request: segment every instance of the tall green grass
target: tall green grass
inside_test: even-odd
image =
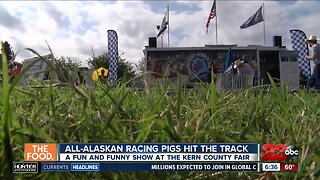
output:
[[[40,88],[31,88],[18,86],[17,83],[9,84],[6,68],[3,68],[4,76],[2,86],[0,90],[2,102],[1,107],[1,117],[0,136],[2,140],[0,144],[1,160],[1,179],[11,178],[58,179],[74,178],[97,179],[107,178],[114,179],[237,179],[258,178],[267,174],[249,173],[172,172],[138,172],[72,173],[10,174],[8,170],[11,161],[23,161],[23,144],[35,142],[76,143],[171,143],[175,142],[184,143],[270,143],[274,144],[283,143],[297,146],[301,152],[300,157],[301,169],[299,173],[276,173],[269,175],[283,179],[309,179],[317,170],[316,164],[320,164],[320,152],[319,115],[320,99],[318,94],[302,90],[296,93],[287,93],[284,87],[279,88],[272,82],[270,92],[258,87],[238,92],[217,92],[214,85],[197,84],[194,89],[186,89],[179,85],[178,88],[172,89],[161,85],[148,88],[146,92],[128,87],[126,82],[121,82],[116,86],[106,86],[99,84],[93,89],[82,86],[75,86],[73,82],[65,76],[68,86],[64,87],[44,86]],[[51,68],[59,73],[59,69]],[[3,66],[7,65],[4,59]]]
[[[6,176],[10,178],[11,177],[10,170],[10,164],[13,160],[12,150],[12,146],[10,140],[11,136],[10,129],[10,124],[13,122],[9,121],[13,118],[12,110],[10,106],[9,99],[10,93],[9,89],[9,85],[8,64],[6,55],[4,50],[2,50],[3,45],[1,41],[0,45],[2,57],[2,68],[3,78],[2,76],[3,85],[1,89],[1,97],[2,101],[1,114],[2,121],[1,119],[2,131],[1,136],[0,136],[2,141],[1,146],[1,165],[2,173]]]

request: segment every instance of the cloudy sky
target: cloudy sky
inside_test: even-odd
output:
[[[263,23],[241,30],[240,25],[256,12],[264,2],[265,9],[266,45],[272,47],[274,35],[282,36],[284,45],[291,49],[289,29],[301,29],[308,35],[314,34],[320,37],[320,3],[316,1],[305,0],[301,1],[292,0],[280,1],[273,1],[267,0],[263,1],[217,0],[217,17],[211,21],[207,36],[205,26],[213,1],[184,1],[180,0],[170,1],[129,1],[121,0],[119,1],[32,1],[0,2],[0,39],[11,44],[15,52],[28,46],[42,54],[49,54],[45,40],[49,43],[55,56],[71,57],[75,61],[82,62],[82,66],[87,66],[86,60],[92,56],[91,46],[96,56],[107,50],[107,30],[112,29],[117,32],[119,40],[119,53],[124,53],[122,57],[133,63],[137,63],[143,56],[142,50],[148,43],[148,37],[156,36],[158,31],[155,27],[161,23],[167,4],[170,9],[170,43],[170,47],[203,46],[207,44],[216,44],[215,27],[216,19],[218,20],[218,44],[237,44],[241,46],[258,44],[263,46]],[[20,62],[25,58],[34,56],[26,50],[19,52],[16,60]],[[167,33],[163,40],[164,46],[167,46]],[[162,44],[159,38],[158,45]]]

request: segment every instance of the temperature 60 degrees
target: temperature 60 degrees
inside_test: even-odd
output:
[[[292,171],[297,172],[298,170],[298,163],[281,163],[280,167],[280,171]]]
[[[285,170],[293,170],[291,169],[295,166],[292,164],[286,164],[285,166]]]

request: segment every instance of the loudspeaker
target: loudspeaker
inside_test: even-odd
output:
[[[149,37],[149,47],[153,47],[157,48],[157,38],[155,37]]]
[[[274,46],[277,47],[282,47],[282,36],[274,36]]]

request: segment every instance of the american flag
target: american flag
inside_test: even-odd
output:
[[[216,0],[214,0],[210,13],[208,17],[208,19],[206,25],[206,35],[208,33],[208,29],[211,18],[212,20],[216,15]]]

